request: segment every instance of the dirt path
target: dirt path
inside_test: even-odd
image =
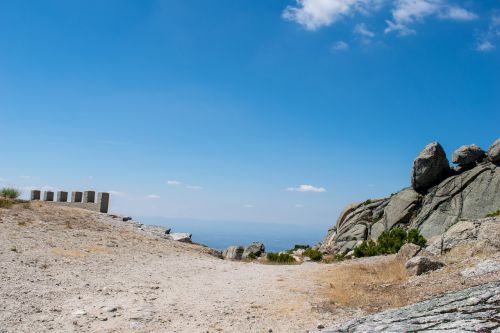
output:
[[[204,253],[201,247],[147,236],[128,229],[106,216],[71,208],[32,205],[31,209],[16,207],[9,210],[2,210],[0,240],[0,332],[128,332],[269,332],[304,332],[320,323],[327,324],[333,320],[331,315],[314,311],[315,303],[321,302],[315,292],[318,288],[317,282],[311,282],[306,276],[313,276],[321,266],[315,263],[289,266],[280,266],[224,261]]]

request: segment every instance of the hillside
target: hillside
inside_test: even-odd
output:
[[[466,247],[456,252],[451,252],[441,258],[446,264],[446,268],[418,276],[411,276],[404,270],[404,264],[392,256],[357,259],[338,263],[305,263],[298,265],[266,265],[260,263],[222,260],[213,255],[214,251],[198,245],[178,242],[158,236],[135,224],[118,220],[110,215],[34,202],[0,209],[0,299],[0,333],[25,332],[260,332],[303,332],[319,327],[333,325],[362,315],[409,304],[434,297],[448,291],[458,290],[498,280],[498,272],[485,273],[465,279],[459,272],[486,260],[500,260],[498,251],[477,251],[471,256]]]

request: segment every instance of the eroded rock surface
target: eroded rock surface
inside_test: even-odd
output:
[[[430,331],[481,332],[496,332],[500,327],[500,282],[495,282],[447,294],[441,297],[422,302],[395,310],[389,310],[375,314],[340,325],[322,330],[323,333],[346,332],[413,332]]]
[[[427,145],[417,157],[414,161],[413,164],[411,180],[412,186],[415,190],[425,190],[438,183],[445,178],[450,171],[449,163],[443,148],[438,142],[434,142]]]
[[[485,152],[481,148],[474,144],[469,145],[464,145],[454,151],[452,158],[452,162],[461,165],[467,165],[475,162],[481,159],[485,156]]]

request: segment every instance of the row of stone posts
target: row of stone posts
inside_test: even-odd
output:
[[[86,191],[82,192],[78,191],[73,191],[71,194],[71,200],[72,201],[68,202],[68,192],[64,191],[58,191],[56,201],[54,201],[54,191],[43,191],[43,201],[48,202],[53,202],[69,206],[73,206],[92,210],[97,211],[104,213],[108,213],[109,203],[109,199],[110,195],[106,192],[98,192],[96,201],[96,191]],[[40,201],[42,197],[40,190],[31,190],[31,201]]]

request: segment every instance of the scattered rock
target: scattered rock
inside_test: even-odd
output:
[[[87,312],[81,309],[77,309],[79,310],[75,310],[72,314],[72,315],[77,316],[83,316],[87,314]]]
[[[436,270],[446,265],[442,262],[434,258],[421,256],[417,256],[412,258],[406,262],[405,267],[411,275],[420,275],[427,272],[431,271]]]
[[[426,190],[442,181],[448,175],[450,171],[449,163],[445,153],[441,145],[437,142],[434,142],[427,145],[417,157],[414,161],[413,164],[411,179],[411,183],[413,188],[418,191]]]
[[[244,249],[242,256],[243,259],[247,258],[253,254],[253,255],[257,257],[261,255],[261,254],[265,252],[265,247],[263,243],[257,242],[253,242]]]
[[[474,144],[469,145],[464,145],[454,151],[452,158],[452,162],[459,165],[468,165],[476,162],[483,159],[485,156],[485,152],[481,148]]]
[[[243,253],[245,249],[243,246],[230,246],[222,252],[222,255],[223,259],[232,260],[241,260]]]
[[[493,272],[500,271],[500,262],[495,260],[486,260],[481,262],[474,267],[463,270],[460,274],[465,277],[471,277],[478,276]]]
[[[488,157],[491,162],[495,163],[499,163],[500,161],[500,139],[499,137],[489,148],[488,153]]]
[[[169,236],[169,238],[175,241],[190,243],[193,241],[191,240],[192,234],[190,233],[171,233],[167,236]]]
[[[405,262],[414,257],[420,252],[421,248],[421,247],[415,244],[409,243],[402,245],[396,256],[397,259]]]

